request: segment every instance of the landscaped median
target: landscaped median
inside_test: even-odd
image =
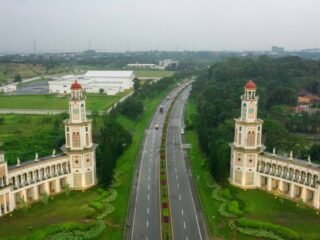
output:
[[[167,240],[172,239],[172,230],[170,214],[170,203],[169,198],[168,183],[167,179],[166,152],[167,131],[169,119],[172,109],[173,104],[176,100],[174,99],[169,108],[165,118],[161,140],[160,155],[160,195],[161,213],[162,239],[163,239]]]
[[[166,150],[168,125],[172,110],[174,104],[179,95],[187,86],[186,86],[180,90],[171,103],[166,115],[164,122],[161,140],[160,153],[160,195],[161,213],[162,239],[167,240],[173,239],[172,230],[171,218],[170,211],[170,205],[169,194],[167,174],[167,155]]]

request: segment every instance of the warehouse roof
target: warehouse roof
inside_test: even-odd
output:
[[[127,77],[131,77],[133,73],[133,71],[89,71],[85,73],[84,76],[89,78],[92,77],[105,77],[116,78]]]

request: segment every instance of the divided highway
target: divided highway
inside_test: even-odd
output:
[[[142,150],[136,167],[132,192],[127,220],[125,235],[126,240],[161,240],[160,219],[160,204],[159,185],[160,163],[160,144],[162,132],[162,129],[166,114],[173,100],[180,90],[176,87],[161,104],[164,112],[160,113],[158,108],[150,124],[149,129],[146,130],[146,134]]]
[[[161,114],[158,109],[154,115],[149,127],[146,131],[144,141],[134,174],[133,184],[125,234],[125,240],[161,240],[160,198],[159,187],[160,163],[160,144],[163,124],[168,110],[173,100],[183,86],[175,89],[169,94],[169,99],[162,100],[163,111]],[[205,225],[198,199],[185,158],[185,154],[182,149],[181,133],[181,126],[183,118],[183,109],[191,88],[190,86],[180,93],[173,107],[169,121],[167,137],[167,170],[173,234],[175,240],[200,240],[209,239]]]

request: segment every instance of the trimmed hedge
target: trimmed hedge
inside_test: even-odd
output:
[[[225,202],[221,204],[218,210],[219,214],[223,217],[230,218],[235,218],[238,216],[234,214],[233,214],[229,212],[228,213],[227,206],[227,202]]]
[[[89,207],[91,207],[95,209],[100,211],[104,209],[106,207],[103,205],[104,204],[98,201],[93,201],[89,203]]]
[[[232,199],[232,197],[229,189],[228,188],[224,188],[222,192],[222,196],[227,199],[230,200]]]
[[[227,210],[227,211],[235,215],[239,216],[243,216],[244,212],[240,210],[238,201],[234,200],[233,200],[229,202],[228,201]]]
[[[220,195],[220,190],[222,190],[218,187],[216,188],[212,191],[212,198],[217,201],[221,202],[225,202],[226,200],[222,197]]]
[[[264,231],[271,232],[280,237],[287,240],[300,240],[301,238],[299,234],[291,229],[278,225],[276,225],[266,222],[250,220],[245,218],[241,218],[235,221],[237,227],[244,228],[254,229]]]

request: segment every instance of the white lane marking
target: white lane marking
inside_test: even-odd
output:
[[[148,177],[148,181],[150,181],[150,174]]]
[[[181,214],[184,215],[184,212],[182,208],[181,210]]]
[[[150,167],[148,171],[149,171],[150,174],[151,170]]]
[[[149,221],[147,220],[146,225],[147,229],[149,226]]]
[[[146,240],[148,240],[148,236],[146,236]]]
[[[184,220],[184,229],[186,229],[186,224]]]
[[[176,180],[178,180],[178,175],[176,175]]]
[[[140,184],[141,186],[140,182],[142,181],[141,178],[142,173],[141,175],[142,170],[143,162],[145,158],[144,159],[144,154],[147,153],[147,150],[145,150],[146,146],[146,142],[148,142],[148,138],[150,137],[150,134],[147,134],[144,144],[144,148],[143,146],[144,152],[143,150],[140,163],[139,174],[137,184],[138,184],[137,188],[136,199],[136,203],[134,207],[133,222],[132,232],[131,235],[131,239],[133,239],[134,232],[135,228],[135,219],[137,207],[138,198],[139,194]],[[156,114],[154,114],[152,121],[154,121]]]
[[[188,236],[186,236],[186,240],[188,240]]]
[[[175,166],[175,172],[177,172],[177,168]]]
[[[181,202],[181,195],[179,193],[179,199]]]
[[[179,182],[177,185],[178,190],[180,187]]]
[[[149,201],[150,199],[150,195],[149,193],[147,197],[148,199]]]
[[[148,215],[150,211],[149,210],[151,209],[147,208],[147,213]]]
[[[202,238],[202,234],[200,229],[198,216],[195,206],[193,195],[191,191],[191,188],[188,176],[187,179],[187,186],[188,184],[187,188],[188,188],[190,193],[193,206],[193,209],[195,214],[197,226],[199,234],[200,239],[198,240],[200,240],[204,239]],[[180,148],[182,158],[183,162],[183,163],[187,163],[186,162],[184,158],[184,154],[182,148]],[[182,145],[182,137],[181,134],[178,138],[178,144]],[[186,165],[184,164],[184,168],[186,168]]]
[[[150,190],[150,183],[148,186],[148,190]]]

